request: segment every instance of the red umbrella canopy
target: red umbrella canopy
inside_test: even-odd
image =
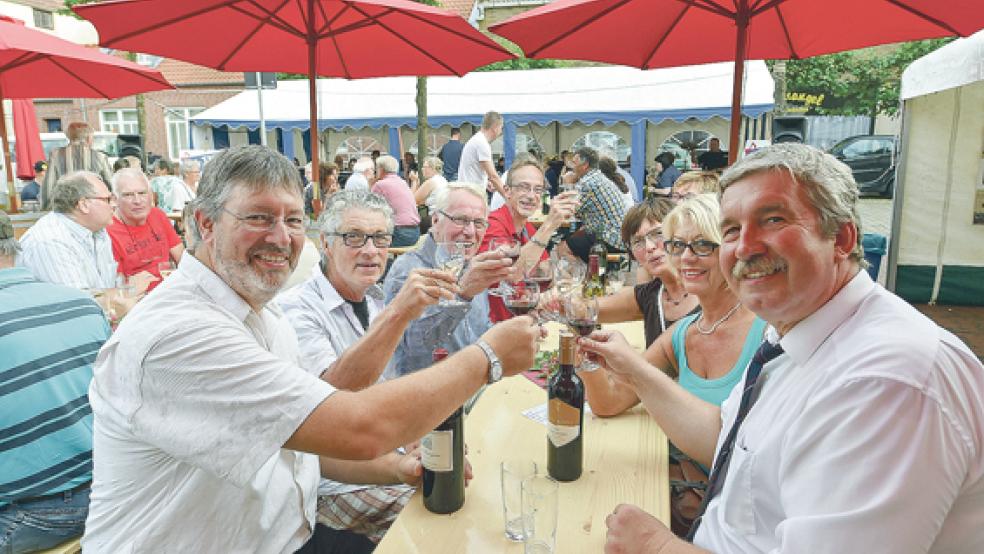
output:
[[[36,112],[32,101],[27,99],[14,99],[12,103],[12,110],[14,133],[17,138],[16,146],[17,178],[24,180],[29,180],[35,178],[34,162],[46,160],[38,129]]]
[[[142,92],[173,88],[160,73],[119,58],[101,52],[97,49],[85,47],[27,27],[9,18],[0,16],[0,98],[43,98],[58,97],[115,98]]]
[[[352,78],[406,75],[462,75],[477,67],[513,56],[452,12],[404,0],[117,0],[95,4],[77,5],[72,8],[97,27],[102,45],[162,55],[227,71],[275,71],[310,74],[310,54],[316,55],[315,73],[319,75]]]
[[[736,60],[739,23],[747,21],[747,42],[744,59],[794,59],[888,43],[956,35],[967,36],[984,27],[984,1],[975,0],[558,0],[539,8],[525,12],[491,27],[492,31],[520,45],[529,57],[592,60],[644,68],[653,68]]]

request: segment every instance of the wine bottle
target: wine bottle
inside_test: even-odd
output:
[[[559,369],[551,378],[548,385],[548,438],[547,467],[549,476],[559,481],[573,481],[579,478],[582,472],[583,458],[583,425],[584,385],[574,371],[575,355],[575,336],[567,331],[560,334],[560,362]]]
[[[431,513],[446,514],[454,512],[463,506],[465,498],[464,471],[464,458],[463,411],[460,407],[434,430],[426,435],[421,442],[421,460],[423,467],[422,484],[424,505]],[[448,357],[448,351],[442,347],[433,351],[434,363]]]
[[[588,274],[585,278],[582,289],[582,293],[585,298],[591,298],[604,296],[605,292],[605,288],[604,283],[600,275],[600,262],[598,254],[590,254],[588,261]]]
[[[599,259],[599,275],[602,279],[603,284],[605,280],[607,272],[607,263],[608,251],[604,243],[599,240],[596,240],[589,250],[589,256],[593,254],[598,255]]]

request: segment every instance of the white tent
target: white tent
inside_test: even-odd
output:
[[[888,286],[908,301],[968,305],[984,305],[984,30],[966,38],[959,39],[912,63],[903,73],[901,87],[903,110],[901,152],[892,225],[892,239],[888,262]]]

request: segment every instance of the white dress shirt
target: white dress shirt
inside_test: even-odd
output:
[[[51,212],[41,218],[25,233],[20,242],[22,249],[16,264],[28,268],[39,280],[68,286],[80,289],[98,289],[115,287],[117,264],[113,256],[111,239],[105,229],[94,233],[64,214],[57,212]]]
[[[276,301],[297,334],[302,368],[314,375],[319,376],[340,357],[342,353],[366,334],[351,305],[341,297],[323,273],[319,264],[313,267],[309,279],[296,287],[279,295]],[[332,495],[367,489],[377,485],[351,484],[322,479],[318,491],[319,495]],[[374,285],[365,293],[370,324],[384,307],[382,289]]]
[[[786,353],[764,366],[760,396],[740,428],[722,492],[710,504],[694,543],[713,552],[828,553],[984,553],[984,367],[963,343],[897,297],[872,282],[866,271],[860,271],[835,297],[788,332],[780,341]],[[744,386],[737,386],[722,407],[723,426],[718,441],[719,447],[734,421]]]
[[[179,269],[131,311],[98,355],[89,392],[94,418],[94,472],[89,512],[82,544],[86,553],[173,552],[220,552],[293,553],[307,541],[314,527],[319,466],[317,456],[281,448],[305,419],[335,389],[299,367],[295,334],[275,304],[256,312],[220,278],[190,254],[181,258]]]

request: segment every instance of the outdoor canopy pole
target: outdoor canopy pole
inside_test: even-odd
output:
[[[263,146],[267,146],[267,134],[263,109],[262,84],[262,77],[260,72],[255,72],[257,87],[258,108],[260,132],[260,144]]]
[[[8,202],[7,209],[11,212],[16,212],[18,208],[18,199],[14,179],[12,165],[12,155],[7,133],[6,122],[6,116],[3,101],[3,92],[0,88],[0,144],[2,144],[8,195]]]
[[[734,66],[732,103],[731,110],[730,133],[728,150],[729,166],[736,161],[739,149],[739,135],[741,124],[742,85],[744,76],[744,61],[746,56],[748,17],[747,7],[743,3],[739,7],[739,12],[736,17],[737,34],[736,43],[736,53]]]
[[[309,140],[310,144],[312,171],[312,188],[313,196],[312,205],[315,217],[320,214],[322,207],[319,181],[320,147],[320,137],[318,125],[316,80],[317,80],[317,50],[316,46],[317,32],[314,28],[315,0],[308,0],[308,22],[309,102],[310,124]]]

